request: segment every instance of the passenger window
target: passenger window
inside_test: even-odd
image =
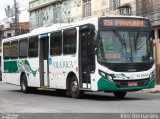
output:
[[[19,57],[19,48],[18,41],[15,41],[11,42],[11,48],[10,52],[11,54],[11,58],[14,59]]]
[[[76,47],[77,35],[77,31],[74,27],[74,29],[66,30],[63,32],[63,53],[66,54],[75,54],[76,52]]]
[[[29,40],[29,52],[28,53],[29,57],[38,57],[38,36],[33,36],[35,37],[30,37]]]
[[[27,58],[28,54],[28,39],[26,38],[22,39],[19,41],[19,57],[22,58]]]
[[[51,56],[56,55],[61,55],[62,53],[62,32],[60,31],[61,32],[51,33],[50,40],[50,55],[53,55]]]
[[[4,43],[3,46],[3,55],[4,59],[9,59],[10,57],[10,43]]]

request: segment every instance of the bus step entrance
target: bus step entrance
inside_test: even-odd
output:
[[[46,86],[41,86],[41,87],[37,89],[50,89],[50,87]]]

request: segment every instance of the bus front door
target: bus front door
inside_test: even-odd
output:
[[[49,53],[49,39],[48,34],[42,34],[44,35],[40,36],[40,48],[39,48],[40,50],[39,55],[40,69],[40,85],[41,87],[46,86],[48,87],[49,85],[49,68],[48,59],[49,55],[48,57]]]
[[[89,25],[89,28],[85,29],[80,29],[80,39],[79,44],[80,42],[79,53],[79,65],[80,73],[79,71],[80,82],[80,86],[81,88],[85,88],[90,89],[91,87],[91,73],[93,73],[95,69],[94,70],[95,66],[95,55],[93,51],[94,43],[93,36],[92,38],[93,34],[91,33],[93,33]]]

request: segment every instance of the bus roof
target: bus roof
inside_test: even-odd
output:
[[[2,40],[2,42],[6,42],[13,41],[13,40],[25,38],[38,35],[42,34],[49,33],[56,31],[61,30],[68,28],[79,26],[81,25],[88,24],[90,23],[91,25],[94,21],[98,21],[99,18],[107,18],[105,17],[112,18],[135,18],[148,19],[140,16],[126,16],[118,15],[120,16],[115,15],[117,16],[112,15],[111,17],[111,15],[109,16],[94,17],[92,18],[83,20],[71,23],[62,23],[54,24],[51,26],[47,27],[43,27],[32,30],[30,33],[25,34],[12,37],[8,38]]]

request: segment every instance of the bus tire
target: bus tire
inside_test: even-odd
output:
[[[78,99],[79,98],[82,96],[82,92],[79,90],[79,86],[78,81],[76,77],[77,76],[73,76],[70,83],[70,89],[71,97],[74,98]]]
[[[28,93],[29,91],[27,80],[26,76],[24,74],[23,76],[22,74],[20,83],[21,89],[21,91],[24,93]]]
[[[115,97],[118,98],[124,98],[126,96],[127,92],[117,91],[115,92],[113,92]]]

